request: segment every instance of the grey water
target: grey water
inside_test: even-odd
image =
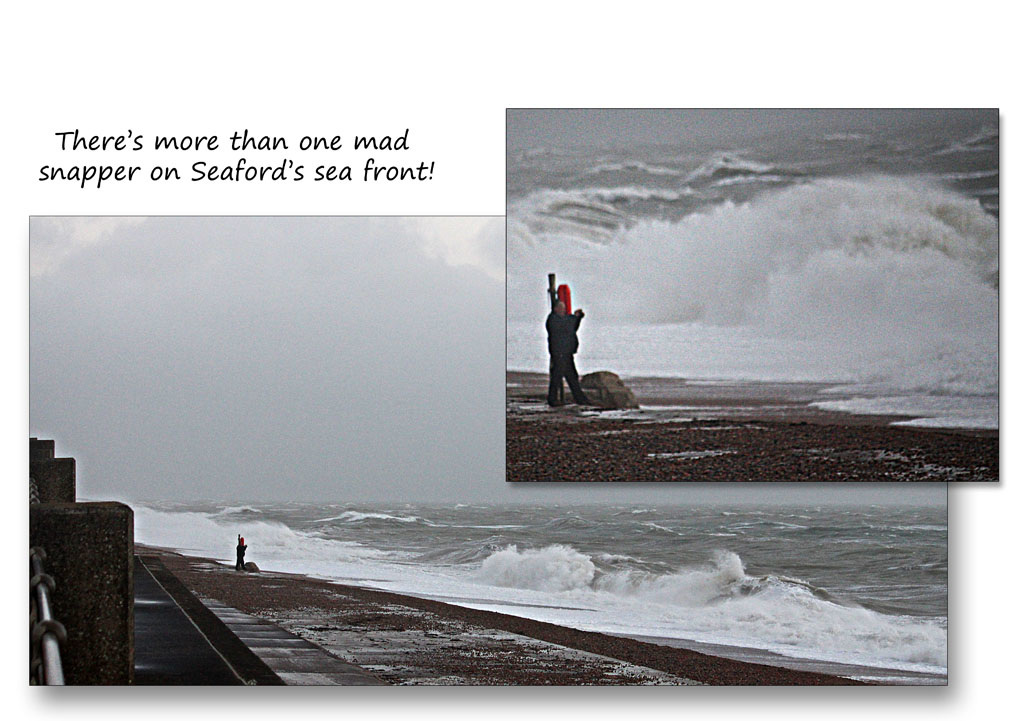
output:
[[[995,110],[970,112],[951,112],[947,120],[936,122],[933,113],[922,112],[919,123],[911,110],[895,119],[883,111],[855,119],[836,117],[808,127],[795,122],[792,127],[751,124],[742,134],[730,133],[723,117],[721,136],[716,135],[714,125],[696,138],[690,135],[691,113],[665,111],[661,122],[675,127],[677,139],[669,141],[670,132],[656,142],[633,141],[631,131],[645,121],[623,119],[624,132],[589,140],[585,124],[572,142],[535,135],[517,143],[518,125],[531,125],[531,111],[513,111],[508,120],[507,194],[510,212],[522,210],[519,201],[547,190],[576,194],[576,204],[567,201],[538,209],[539,214],[584,226],[589,223],[608,228],[632,224],[643,218],[676,219],[726,202],[743,203],[769,193],[823,179],[881,176],[923,178],[966,198],[974,199],[987,214],[999,217],[999,119]]]
[[[136,505],[138,541],[229,560],[235,533],[246,537],[252,559],[265,569],[295,572],[505,612],[589,630],[664,640],[671,644],[757,650],[762,662],[807,662],[860,667],[860,678],[877,678],[897,672],[933,680],[945,677],[947,608],[947,531],[945,507],[787,507],[783,508],[568,505],[538,506],[473,505],[257,504],[237,508],[216,503],[160,504]],[[873,675],[863,668],[887,670]]]

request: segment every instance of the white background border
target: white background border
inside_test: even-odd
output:
[[[4,18],[3,203],[2,252],[5,406],[1,431],[7,515],[4,542],[13,560],[23,551],[27,532],[24,483],[28,407],[27,216],[34,214],[504,214],[504,111],[506,107],[875,107],[1001,107],[1002,369],[1012,369],[1017,339],[1012,320],[1018,294],[1014,287],[1015,129],[1019,127],[1020,41],[1006,3],[790,2],[686,5],[635,1],[627,3],[517,2],[487,10],[479,3],[374,3],[374,11],[332,3],[174,3],[163,6],[132,3],[21,3]],[[246,721],[312,712],[336,715],[394,713],[465,718],[519,718],[522,714],[669,717],[699,713],[715,718],[802,719],[946,719],[970,715],[1000,717],[1017,703],[1021,649],[1019,569],[1021,494],[1012,409],[1018,394],[1013,376],[1003,373],[1002,484],[953,488],[950,493],[950,687],[946,689],[569,689],[375,690],[328,689],[282,692],[232,690],[114,690],[41,693],[25,684],[23,585],[13,562],[3,608],[10,632],[4,680],[22,712],[105,718],[244,717]],[[338,189],[307,184],[166,189],[146,184],[90,192],[35,182],[38,167],[54,158],[52,132],[75,127],[100,131],[222,132],[244,125],[282,134],[348,132],[410,127],[415,148],[438,162],[437,179],[427,187]]]

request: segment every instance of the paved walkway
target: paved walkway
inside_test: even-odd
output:
[[[242,680],[140,561],[136,556],[134,569],[135,677],[135,685],[241,685]]]
[[[288,685],[386,685],[386,683],[359,666],[345,662],[329,654],[322,648],[283,629],[272,623],[211,600],[205,600],[205,605],[239,638]]]
[[[362,668],[342,661],[321,648],[271,623],[211,600],[201,601],[167,570],[157,556],[136,556],[134,577],[135,593],[135,683],[141,685],[381,685],[385,683]]]

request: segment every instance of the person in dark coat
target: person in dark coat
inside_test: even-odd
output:
[[[546,324],[549,352],[551,360],[550,371],[550,381],[547,401],[550,406],[559,406],[558,394],[563,378],[568,382],[574,401],[581,405],[590,405],[590,402],[580,386],[578,373],[575,367],[573,356],[577,351],[579,346],[577,331],[584,314],[582,309],[578,309],[572,314],[567,314],[565,304],[559,300],[547,318]]]
[[[238,571],[244,570],[244,558],[247,547],[244,542],[244,538],[239,535],[238,536],[238,544],[236,547],[236,563],[235,570]]]

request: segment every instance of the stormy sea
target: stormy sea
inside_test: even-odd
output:
[[[170,503],[134,503],[137,542],[233,563],[236,534],[246,537],[249,559],[264,570],[288,572],[433,599],[471,608],[491,610],[585,630],[633,637],[739,659],[889,683],[942,684],[947,676],[947,523],[945,506],[893,507],[874,506],[773,508],[600,505],[377,505]]]
[[[586,309],[577,364],[581,371],[609,369],[625,377],[683,378],[701,382],[822,382],[830,384],[827,396],[816,401],[824,410],[907,416],[909,425],[993,429],[998,426],[999,157],[998,120],[995,112],[977,114],[980,120],[913,127],[861,125],[765,134],[753,139],[626,145],[607,141],[600,144],[510,143],[507,158],[507,369],[546,372],[548,363],[543,326],[548,272],[571,286],[573,305]]]

